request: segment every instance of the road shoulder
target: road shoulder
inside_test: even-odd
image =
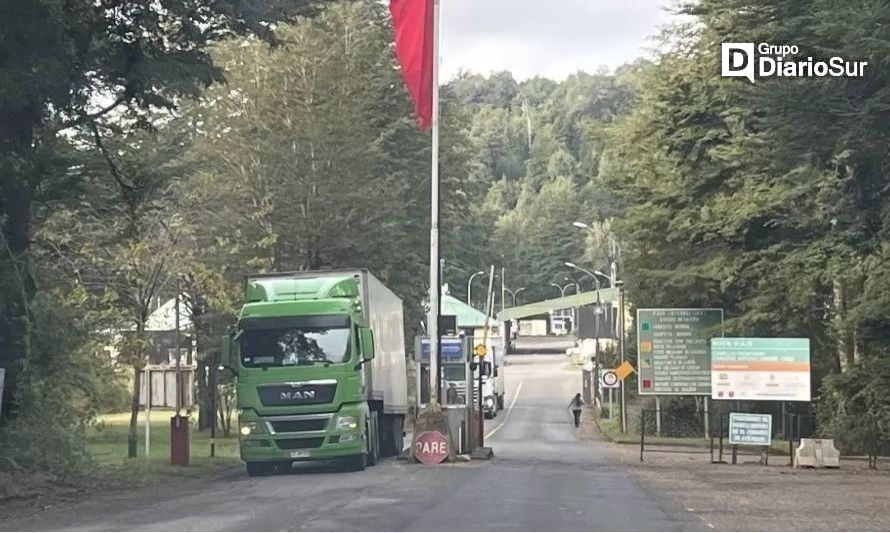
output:
[[[882,464],[878,470],[870,470],[860,461],[843,461],[840,470],[815,470],[787,467],[787,457],[774,457],[770,466],[761,466],[754,457],[746,457],[743,465],[711,464],[709,450],[678,450],[644,451],[644,462],[640,463],[640,448],[638,444],[618,444],[607,441],[600,435],[591,412],[585,412],[582,436],[603,446],[611,459],[624,465],[644,489],[680,520],[699,530],[752,531],[784,530],[821,531],[857,530],[862,531],[890,531],[890,517],[887,513],[886,495],[890,493],[890,465]]]

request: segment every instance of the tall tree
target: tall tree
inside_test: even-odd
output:
[[[5,3],[0,29],[0,69],[4,74],[0,87],[0,186],[0,275],[7,281],[0,286],[0,367],[7,368],[2,418],[7,418],[17,403],[17,374],[27,357],[30,316],[27,308],[36,291],[29,254],[34,203],[58,194],[65,181],[65,173],[57,173],[49,163],[55,159],[56,136],[65,129],[89,127],[94,122],[125,113],[138,124],[146,124],[145,110],[154,106],[171,107],[179,97],[195,94],[199,88],[222,78],[222,73],[205,51],[207,44],[235,33],[254,33],[271,40],[270,22],[315,12],[320,2],[309,0],[224,0],[203,4],[182,0],[149,3],[123,0],[101,0],[90,3],[55,0],[11,0]]]

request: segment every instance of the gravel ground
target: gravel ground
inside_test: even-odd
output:
[[[639,460],[639,446],[605,443],[610,456],[628,467],[644,488],[659,498],[676,513],[687,513],[699,519],[702,530],[739,531],[889,531],[890,524],[890,463],[879,463],[878,470],[869,470],[865,461],[841,460],[841,469],[808,469],[787,467],[787,457],[771,457],[770,466],[760,466],[754,456],[739,457],[740,465],[711,464],[709,453],[696,452],[645,452],[643,464]],[[592,440],[602,440],[589,414],[584,425],[584,436]]]

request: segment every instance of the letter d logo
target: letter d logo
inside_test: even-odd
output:
[[[754,70],[755,66],[754,49],[754,43],[722,43],[722,77],[743,77],[748,79],[751,83],[755,83]]]

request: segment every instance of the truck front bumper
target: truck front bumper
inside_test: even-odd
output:
[[[364,450],[364,434],[365,404],[346,405],[337,413],[302,414],[294,415],[259,416],[254,413],[243,413],[239,420],[242,430],[240,440],[240,456],[243,461],[252,462],[322,461],[360,455]],[[245,432],[243,426],[249,426],[249,430]],[[339,424],[342,418],[345,424]]]
[[[267,435],[259,435],[255,437],[242,438],[240,442],[240,451],[241,459],[246,462],[316,461],[328,460],[360,455],[363,451],[363,437],[360,431],[347,436],[350,440],[342,442],[344,434],[326,435],[322,437],[290,439],[286,438],[274,438]]]

